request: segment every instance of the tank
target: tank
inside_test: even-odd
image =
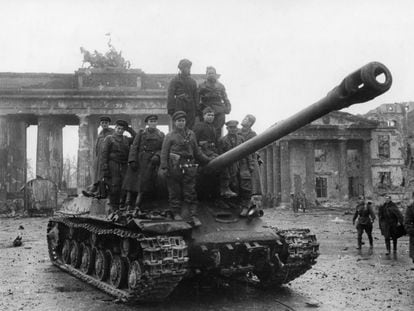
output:
[[[218,172],[228,165],[250,154],[334,110],[338,110],[354,104],[368,101],[385,92],[391,87],[392,79],[389,69],[377,62],[372,62],[350,74],[324,98],[287,119],[274,125],[259,135],[210,161],[201,171],[198,182],[198,193],[199,197],[198,216],[202,226],[194,226],[192,222],[174,219],[168,209],[168,203],[162,199],[148,203],[137,216],[125,214],[116,221],[109,220],[106,200],[86,197],[77,197],[66,205],[59,214],[49,220],[47,228],[48,251],[53,264],[76,277],[123,301],[159,301],[168,297],[181,281],[190,278],[221,278],[253,281],[263,287],[278,286],[288,283],[306,272],[314,265],[319,254],[319,245],[315,236],[307,228],[280,230],[265,223],[261,217],[264,213],[253,200],[247,217],[239,217],[240,208],[236,200],[221,200],[214,191]]]

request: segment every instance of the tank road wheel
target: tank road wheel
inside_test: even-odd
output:
[[[80,268],[81,271],[85,273],[90,275],[92,273],[94,266],[95,262],[94,253],[91,247],[87,245],[83,244],[82,245],[82,258]]]
[[[96,275],[99,280],[104,281],[108,278],[110,270],[110,258],[107,253],[103,250],[96,250],[95,261],[95,271]]]
[[[70,262],[73,267],[78,268],[80,267],[82,260],[82,251],[81,246],[78,241],[73,241],[70,253]]]
[[[67,239],[64,242],[62,250],[62,259],[65,264],[70,264],[71,254],[71,241]]]
[[[131,290],[136,290],[138,287],[139,286],[142,275],[142,272],[141,267],[138,261],[136,260],[134,260],[130,265],[129,271],[128,274],[128,288]]]
[[[122,288],[124,285],[127,279],[128,273],[128,269],[127,262],[124,257],[118,256],[120,255],[115,255],[112,260],[111,263],[110,276],[110,280],[111,284],[115,286],[117,288]]]

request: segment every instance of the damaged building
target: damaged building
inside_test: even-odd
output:
[[[409,122],[414,118],[414,103],[400,103],[396,104],[384,104],[362,116],[358,116],[340,111],[333,112],[315,121],[261,150],[261,154],[265,161],[262,171],[262,181],[265,197],[270,197],[276,202],[289,203],[292,195],[303,197],[310,204],[327,201],[343,201],[363,195],[374,199],[385,193],[391,194],[396,200],[400,201],[407,198],[414,189],[414,165],[412,148],[414,136],[413,122]]]

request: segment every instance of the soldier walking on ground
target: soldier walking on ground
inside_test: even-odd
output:
[[[199,89],[199,95],[200,101],[198,109],[200,113],[204,108],[209,107],[213,109],[215,115],[214,120],[214,125],[216,132],[217,137],[221,136],[222,127],[224,126],[225,122],[225,115],[231,113],[231,105],[226,92],[224,85],[218,81],[218,76],[214,67],[210,66],[206,68],[206,81],[200,84]]]
[[[126,177],[123,184],[123,189],[127,191],[126,204],[128,210],[130,210],[136,205],[138,208],[143,202],[156,197],[157,175],[160,163],[160,156],[162,144],[165,136],[157,127],[158,123],[158,115],[149,115],[144,120],[147,126],[145,129],[141,129],[137,134],[130,148],[128,159],[128,168]]]
[[[179,62],[178,66],[180,73],[172,79],[169,85],[168,89],[167,108],[168,114],[172,116],[175,112],[180,111],[184,111],[187,116],[187,128],[192,129],[194,125],[195,121],[198,99],[197,83],[191,76],[191,70],[192,62],[187,59],[183,59]]]
[[[122,191],[122,183],[126,173],[130,146],[136,133],[133,129],[129,127],[127,122],[123,120],[117,120],[113,134],[106,137],[103,143],[101,155],[102,159],[101,172],[105,181],[109,186],[109,202],[112,209],[115,212],[119,210],[123,210],[125,201],[125,195]],[[125,130],[126,130],[130,133],[132,137],[127,137],[123,135]]]
[[[167,180],[168,191],[170,208],[180,213],[182,218],[189,220],[191,216],[195,225],[201,224],[196,217],[197,209],[196,179],[198,163],[208,163],[211,159],[204,155],[198,147],[194,132],[186,127],[186,113],[182,111],[177,111],[172,115],[173,125],[173,130],[166,135],[162,147],[161,156],[160,175],[165,176]]]
[[[412,200],[410,205],[407,207],[405,215],[404,226],[406,231],[409,236],[409,255],[412,259],[412,260],[414,264],[414,200]],[[413,193],[413,199],[414,197],[414,191]]]
[[[373,249],[373,239],[372,235],[373,223],[375,219],[375,215],[373,210],[371,201],[365,202],[364,196],[359,196],[358,201],[355,212],[353,218],[353,224],[357,223],[356,227],[358,232],[357,241],[357,249],[361,249],[362,243],[362,235],[365,230],[370,244],[370,248]]]
[[[387,195],[386,198],[386,202],[380,206],[378,212],[379,224],[381,232],[385,239],[385,243],[387,251],[385,255],[390,255],[390,240],[393,239],[393,252],[396,253],[397,251],[397,226],[399,222],[403,226],[403,217],[396,204],[391,200],[391,196]]]
[[[241,216],[246,216],[248,211],[249,206],[252,193],[251,175],[253,171],[254,167],[253,161],[251,156],[248,156],[228,166],[220,175],[220,194],[225,198],[229,198],[237,196],[240,200],[240,206],[242,207]],[[238,121],[234,120],[226,122],[228,134],[219,140],[219,149],[220,153],[226,152],[244,142],[244,139],[238,134]]]

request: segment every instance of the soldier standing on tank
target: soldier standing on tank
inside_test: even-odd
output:
[[[254,167],[254,164],[251,156],[248,156],[228,166],[220,175],[220,194],[225,198],[230,198],[236,196],[240,199],[240,204],[242,207],[241,216],[245,216],[248,210],[252,194],[252,183],[251,178]],[[226,122],[226,127],[229,133],[219,140],[219,149],[220,153],[224,153],[234,148],[244,142],[244,140],[238,133],[238,121],[233,120]]]
[[[263,194],[261,181],[260,166],[264,163],[263,162],[258,152],[255,152],[252,156],[253,161],[254,165],[254,169],[252,175],[252,191],[253,195],[259,195]],[[256,117],[250,114],[247,114],[241,123],[241,128],[237,133],[242,136],[245,141],[249,140],[254,137],[258,134],[252,130],[252,126],[256,123]]]
[[[134,130],[130,127],[129,127],[127,122],[123,120],[117,120],[115,123],[114,133],[106,137],[103,143],[101,155],[102,160],[101,171],[105,181],[109,186],[109,202],[111,207],[114,212],[124,209],[125,195],[122,191],[122,184],[126,174],[130,146],[136,134]],[[133,137],[127,137],[123,135],[126,129]]]
[[[170,208],[174,211],[179,211],[183,218],[189,220],[191,215],[195,225],[200,225],[200,221],[196,218],[197,196],[195,188],[196,184],[196,178],[198,163],[204,164],[209,162],[210,158],[204,155],[198,147],[194,132],[186,127],[186,113],[183,111],[177,111],[172,115],[173,125],[173,130],[166,135],[162,147],[161,156],[160,175],[165,176],[167,181]]]
[[[130,149],[128,159],[128,171],[126,179],[125,177],[123,188],[128,191],[127,193],[126,204],[128,210],[132,209],[132,206],[136,204],[139,209],[141,203],[156,196],[156,184],[157,174],[160,163],[160,156],[162,144],[165,136],[164,133],[157,129],[158,119],[158,115],[149,115],[144,120],[147,126],[144,130],[141,129],[135,137]]]
[[[83,191],[85,196],[94,196],[98,190],[98,184],[103,178],[101,167],[102,162],[101,159],[101,154],[103,143],[105,137],[114,133],[114,129],[109,127],[111,120],[111,118],[107,116],[102,116],[98,119],[100,120],[100,125],[102,129],[99,133],[94,147],[93,160],[94,180],[92,185],[88,186],[88,191]]]
[[[203,111],[203,121],[196,124],[194,128],[194,132],[199,146],[201,150],[206,156],[211,157],[217,157],[217,138],[216,131],[213,124],[215,116],[214,110],[210,107],[206,107]]]
[[[200,113],[204,108],[209,107],[213,109],[215,116],[213,125],[215,126],[217,138],[221,136],[221,132],[225,122],[225,115],[231,113],[231,104],[228,98],[224,85],[218,81],[218,76],[214,67],[210,66],[206,68],[206,81],[200,84],[199,89],[199,96],[200,100],[198,109]]]
[[[373,210],[371,201],[365,202],[364,196],[359,196],[358,201],[356,208],[353,218],[353,224],[357,223],[356,227],[357,229],[357,250],[361,249],[362,243],[362,235],[365,230],[370,244],[370,249],[374,248],[373,247],[373,240],[372,233],[373,225],[372,225],[375,220],[375,215]]]
[[[192,129],[194,125],[195,121],[198,99],[197,83],[191,76],[191,70],[192,62],[187,59],[183,59],[179,62],[178,66],[180,73],[172,79],[169,85],[168,89],[167,108],[168,114],[172,116],[175,112],[180,111],[186,112],[187,118],[187,128]]]

